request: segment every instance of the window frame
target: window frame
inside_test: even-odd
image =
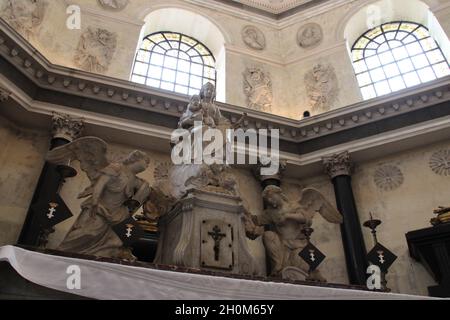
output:
[[[216,60],[210,49],[200,41],[190,36],[179,32],[165,31],[159,31],[146,35],[143,39],[139,48],[135,56],[130,78],[133,83],[137,83],[145,85],[149,87],[189,96],[193,94],[197,94],[205,83],[210,82],[216,85],[217,79]],[[174,71],[174,81],[163,80],[164,70]],[[146,64],[146,69],[145,76],[136,72],[136,63]],[[162,68],[159,77],[152,77],[149,73],[151,67]],[[152,63],[152,57],[154,53],[160,55],[164,58],[160,64],[156,64]],[[177,82],[178,73],[186,74],[188,78],[187,84]],[[176,59],[176,67],[169,67],[165,65],[167,57]],[[193,77],[197,77],[201,78],[201,84],[200,88],[192,87],[192,83]],[[189,63],[189,71],[179,69],[179,64],[181,60]],[[201,66],[201,75],[192,72],[193,65]],[[145,61],[138,59],[141,52],[147,53],[149,57]],[[149,51],[143,47],[146,40],[154,45]],[[157,35],[161,35],[163,40],[159,42],[153,41],[151,38]],[[214,70],[212,77],[206,76],[207,68],[210,68]],[[178,40],[167,39],[166,35],[178,35]],[[187,93],[177,91],[177,86],[187,88]],[[173,89],[162,88],[164,83],[172,85]],[[133,80],[136,77],[144,78],[144,83]],[[148,84],[151,80],[159,82],[159,86]],[[212,58],[212,64],[208,64],[204,59],[208,57]],[[177,51],[176,57],[167,53],[171,51]],[[206,53],[202,54],[196,47],[200,46]],[[177,48],[172,47],[171,42],[178,42]],[[180,52],[188,56],[189,60],[180,56]],[[187,53],[192,50],[197,54],[191,56]],[[202,63],[191,60],[198,57]],[[193,44],[183,41],[184,36]],[[158,46],[160,51],[164,51],[164,53],[154,51]],[[165,48],[160,44],[167,44],[169,49]],[[182,50],[182,44],[186,46],[187,50]]]
[[[416,22],[404,20],[396,20],[381,24],[364,32],[353,44],[351,50],[351,59],[354,72],[359,88],[364,100],[367,100],[398,92],[412,87],[444,77],[438,75],[434,67],[445,62],[450,67],[449,62],[442,49],[430,33],[429,29],[424,25]],[[432,63],[428,54],[428,53],[438,50],[444,60]],[[419,71],[427,69],[431,68],[434,78],[431,80],[423,80]],[[376,84],[386,81],[390,92],[381,94],[378,94]],[[427,64],[421,67],[416,67],[412,58],[421,56],[425,56]],[[417,76],[418,83],[414,85],[409,85],[404,77],[411,73],[415,73]],[[385,67],[391,64],[395,64],[399,74],[389,76],[386,72]],[[403,88],[394,90],[390,80],[394,79],[401,76]],[[397,59],[392,51],[397,48],[404,48],[406,55],[403,59]],[[367,59],[371,57],[377,57],[381,65],[370,68],[367,63]],[[398,63],[409,60],[413,66],[411,70],[404,72]],[[416,43],[420,45],[420,51],[412,55],[408,52],[407,47]],[[372,71],[381,69],[384,77],[378,81],[373,79]],[[380,55],[387,52],[392,53],[393,61],[385,62],[381,60]],[[430,39],[434,42],[435,47],[427,50],[422,43],[426,39]],[[371,97],[365,98],[363,90],[366,88],[370,89],[371,86],[374,93]],[[358,76],[367,74],[370,81],[362,85]],[[417,36],[417,32],[421,27],[427,31],[427,36],[420,38]],[[416,27],[408,32],[407,31],[401,29],[402,24],[410,24]],[[402,42],[400,46],[393,48],[389,44],[390,41],[397,41]],[[388,25],[394,25],[398,24],[397,29],[390,30],[386,31],[384,27]],[[401,40],[397,39],[398,32],[403,32],[408,33]],[[383,44],[388,44],[388,49],[380,53],[378,51]],[[355,60],[355,51],[361,51],[362,58]],[[379,28],[382,32],[371,37],[367,36]],[[411,36],[414,37],[414,41],[409,42],[405,44],[403,41]],[[395,32],[393,39],[388,39],[387,34],[391,32]],[[363,63],[363,70],[358,72],[358,63]],[[378,44],[377,48],[367,48],[372,43]],[[384,37],[382,42],[374,41],[380,36]],[[363,46],[360,45],[362,38],[368,42]],[[374,51],[376,54],[367,55],[367,51]]]

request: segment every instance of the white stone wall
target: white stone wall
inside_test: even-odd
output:
[[[436,284],[423,265],[410,258],[405,234],[410,231],[431,227],[430,219],[435,216],[432,211],[439,206],[448,206],[450,202],[450,176],[436,174],[430,167],[430,159],[435,152],[442,150],[450,150],[450,142],[441,142],[428,147],[392,155],[387,157],[357,164],[352,179],[353,190],[361,224],[369,219],[369,213],[373,212],[374,218],[382,220],[381,226],[377,229],[378,241],[388,248],[398,256],[387,275],[388,286],[394,292],[423,295],[428,295],[427,287]],[[331,282],[346,283],[348,279],[346,274],[345,261],[339,227],[328,224],[320,217],[316,217],[313,226],[315,230],[311,240],[328,256],[322,267],[323,272]],[[391,190],[386,190],[377,186],[374,177],[375,171],[384,166],[396,166],[402,171],[403,181],[399,187]],[[324,175],[301,181],[303,187],[313,187],[321,191],[330,202],[335,204],[333,187],[328,177]],[[369,229],[363,227],[363,233],[367,250],[372,249],[374,243]]]
[[[414,294],[427,295],[427,287],[435,283],[422,265],[412,260],[409,256],[405,235],[409,231],[430,227],[429,220],[434,216],[431,211],[441,205],[450,205],[450,171],[448,176],[435,173],[430,166],[430,160],[435,151],[450,150],[450,142],[447,141],[368,162],[357,163],[352,179],[353,188],[361,223],[369,219],[369,212],[384,222],[378,229],[378,238],[381,243],[393,251],[399,258],[393,265],[387,277],[389,287],[395,292]],[[43,163],[43,159],[48,147],[49,135],[44,132],[38,132],[16,127],[4,119],[0,119],[0,143],[3,147],[0,151],[0,213],[0,245],[15,244],[19,236]],[[320,269],[330,283],[348,283],[344,254],[339,226],[328,223],[318,214],[314,219],[312,241],[327,257]],[[79,214],[81,201],[76,196],[89,185],[89,180],[74,161],[79,173],[77,177],[69,179],[60,193],[73,213],[73,217],[56,226],[56,232],[50,236],[48,247],[55,248],[59,245]],[[237,178],[238,186],[244,203],[252,214],[259,215],[263,212],[260,184],[249,169],[236,168],[232,170]],[[302,180],[284,178],[282,188],[292,201],[299,201],[302,188],[313,187],[321,191],[331,204],[336,205],[332,183],[326,175],[319,175],[314,177]],[[397,187],[391,190],[381,189],[375,182],[374,175],[377,169],[387,165],[396,166],[401,170],[403,178]],[[149,150],[143,150],[151,156],[151,165],[141,176],[153,185],[155,181],[153,174],[156,167],[162,163],[170,163],[170,156]],[[251,252],[262,268],[265,269],[265,251],[261,239],[248,241]],[[108,155],[112,159],[121,159],[132,150],[128,147],[112,144]],[[370,230],[363,228],[367,251],[373,246]]]
[[[242,11],[236,12],[216,9],[211,5],[198,5],[196,1],[168,0],[134,0],[123,10],[118,12],[105,10],[98,5],[96,0],[53,0],[48,7],[44,21],[29,41],[53,63],[76,68],[74,61],[75,51],[81,35],[89,27],[100,27],[117,34],[117,47],[112,58],[112,62],[105,74],[112,77],[129,80],[137,47],[144,33],[159,31],[158,28],[171,28],[179,32],[188,32],[206,44],[218,58],[219,69],[218,82],[218,97],[221,101],[245,107],[247,103],[243,88],[243,78],[242,74],[246,67],[256,65],[270,73],[273,86],[273,100],[272,113],[300,120],[304,111],[310,110],[303,76],[317,63],[330,63],[336,71],[338,82],[338,99],[331,105],[331,109],[343,107],[360,101],[361,97],[348,53],[348,48],[354,40],[365,30],[367,5],[372,4],[379,5],[381,9],[380,23],[395,19],[410,19],[433,26],[433,19],[424,12],[424,8],[429,7],[436,17],[444,31],[436,35],[445,52],[450,55],[447,36],[450,32],[450,24],[449,20],[450,6],[446,0],[389,0],[375,1],[367,0],[349,1],[330,9],[318,10],[302,13],[280,22]],[[304,49],[297,45],[296,36],[299,28],[308,22],[316,22],[322,26],[324,38],[320,45],[311,49]],[[243,42],[241,35],[242,27],[251,24],[263,32],[266,38],[266,49],[261,51],[249,49]],[[65,25],[67,17],[66,9],[69,4],[79,4],[82,10],[82,23],[81,30],[68,30]],[[150,13],[168,9],[185,10],[198,15],[198,24],[192,24],[194,18],[182,17],[178,19],[164,11],[164,18],[157,18]],[[0,0],[0,5],[4,6],[8,0]],[[406,6],[408,10],[399,10]],[[400,1],[408,4],[399,5]],[[147,16],[148,24],[144,25]],[[351,19],[357,14],[357,19]]]
[[[369,212],[373,213],[374,217],[383,220],[382,224],[378,229],[378,240],[395,253],[398,257],[387,277],[389,287],[395,292],[412,294],[427,295],[427,287],[435,284],[432,278],[421,264],[416,262],[409,257],[405,234],[409,231],[430,227],[429,220],[434,216],[431,211],[441,205],[450,205],[448,193],[450,189],[450,176],[441,176],[430,170],[429,161],[433,153],[440,150],[450,150],[450,142],[435,144],[423,149],[406,152],[364,163],[357,163],[352,179],[353,189],[361,223],[369,219]],[[327,257],[319,269],[330,283],[348,283],[345,259],[339,226],[328,223],[320,215],[316,215],[313,224],[314,232],[311,240]],[[76,194],[90,183],[82,172],[78,177],[69,180],[62,192],[64,198],[75,215],[74,217],[58,225],[56,233],[50,236],[49,248],[57,246],[71,226],[79,212],[80,201],[76,199]],[[236,176],[240,192],[245,204],[251,213],[259,216],[263,211],[260,184],[248,169],[232,169]],[[329,202],[336,205],[332,183],[326,175],[321,175],[303,180],[283,179],[282,188],[293,202],[301,198],[301,190],[306,187],[313,187],[321,191]],[[389,191],[381,190],[374,181],[374,171],[385,165],[394,165],[399,167],[404,177],[403,183],[396,189]],[[152,159],[150,168],[141,176],[152,184],[154,183],[153,172],[158,163],[171,161],[167,156],[147,150]],[[265,250],[260,238],[254,241],[248,240],[251,252],[261,266],[265,269]],[[113,155],[124,156],[131,150],[123,146],[113,145],[111,149]],[[370,230],[363,228],[366,246],[368,251],[374,246]]]
[[[48,147],[48,136],[45,134],[19,128],[2,118],[0,118],[0,196],[0,246],[16,243],[20,234],[27,212],[30,203],[44,163],[44,159],[45,151]]]
[[[383,223],[378,229],[378,240],[395,253],[398,257],[387,277],[389,285],[394,291],[427,295],[427,287],[435,284],[422,265],[412,260],[409,256],[405,235],[408,231],[431,227],[429,220],[434,217],[433,210],[440,206],[448,206],[450,202],[450,176],[440,175],[431,170],[429,162],[433,154],[439,150],[450,150],[450,141],[429,146],[425,148],[400,154],[358,165],[353,178],[353,187],[361,221],[368,220],[369,212],[373,212],[376,218],[382,219]],[[388,192],[377,187],[374,181],[374,172],[383,165],[393,165],[398,167],[402,172],[404,179],[403,183],[395,189]],[[364,230],[366,246],[371,249],[373,244],[369,230]]]

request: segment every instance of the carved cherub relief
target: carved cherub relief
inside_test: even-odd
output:
[[[305,84],[307,93],[309,100],[309,105],[312,112],[317,113],[329,111],[333,106],[337,100],[338,94],[338,81],[333,67],[329,64],[320,63],[312,67],[314,68],[305,75]]]
[[[264,72],[261,68],[255,67],[247,68],[243,74],[244,80],[244,92],[247,98],[247,103],[249,108],[256,110],[267,112],[271,111],[272,102],[273,98],[272,87],[271,79],[269,74]]]
[[[117,34],[104,29],[96,28],[88,28],[82,35],[79,42],[74,59],[75,65],[86,71],[98,73],[103,73],[107,71],[111,62],[117,46]]]
[[[42,24],[47,6],[47,2],[43,0],[7,0],[1,8],[2,11],[0,15],[8,24],[26,38],[29,39],[36,35],[39,26]]]

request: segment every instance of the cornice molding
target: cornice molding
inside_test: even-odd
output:
[[[443,3],[430,7],[430,11],[434,13],[432,14],[438,15],[441,13],[439,12],[450,8],[450,3]]]
[[[233,45],[225,45],[225,49],[226,49],[228,53],[250,56],[253,60],[272,65],[278,67],[288,67],[291,65],[306,61],[311,59],[316,60],[318,56],[327,56],[332,55],[339,52],[343,50],[347,50],[347,44],[344,40],[325,47],[319,47],[315,49],[306,51],[302,54],[295,53],[281,61],[280,61],[279,57],[274,57],[270,55],[266,54],[258,54],[253,51],[252,50]]]
[[[124,106],[136,110],[142,110],[164,118],[178,119],[184,111],[188,101],[188,97],[153,89],[126,81],[88,73],[51,64],[25,40],[7,25],[4,21],[0,20],[0,55],[37,86],[55,93],[63,93],[117,106]],[[302,120],[295,120],[252,110],[237,106],[221,103],[219,105],[224,114],[234,124],[244,111],[249,115],[244,122],[245,128],[264,129],[280,129],[280,139],[294,146],[314,139],[327,137],[345,130],[354,129],[372,123],[381,122],[390,118],[427,108],[450,100],[450,76],[420,87],[407,89],[396,94],[359,103]],[[143,129],[146,135],[157,136],[163,139],[170,137],[170,132],[173,128],[162,125],[150,125],[143,121],[136,120],[132,120],[134,128],[129,130],[137,133]],[[128,125],[120,120],[120,111],[116,117],[100,113],[89,112],[92,116],[89,121],[86,116],[86,122],[93,121],[102,125],[125,129]],[[59,108],[61,112],[76,116],[82,115],[84,111],[64,106],[51,105],[36,101],[30,97],[28,103],[34,107],[47,105],[44,113],[50,114],[52,109]],[[16,99],[23,104],[23,98],[19,99],[13,92],[10,99]],[[6,74],[0,78],[1,82],[6,82]],[[1,83],[8,91],[14,91]]]
[[[220,2],[222,1],[200,0],[186,0],[187,2],[201,7],[215,10],[242,19],[253,22],[257,22],[280,30],[294,24],[310,19],[323,13],[349,3],[361,0],[330,0],[308,8],[307,12],[303,11],[297,12],[294,8],[283,13],[275,14],[270,13],[257,9],[248,10],[227,4]]]

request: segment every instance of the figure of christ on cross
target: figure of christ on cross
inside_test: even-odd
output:
[[[214,245],[215,261],[219,261],[220,247],[220,243],[223,238],[227,236],[225,235],[227,234],[221,233],[221,229],[216,225],[213,229],[213,232],[209,232],[208,235],[210,235],[213,239],[215,244]]]

